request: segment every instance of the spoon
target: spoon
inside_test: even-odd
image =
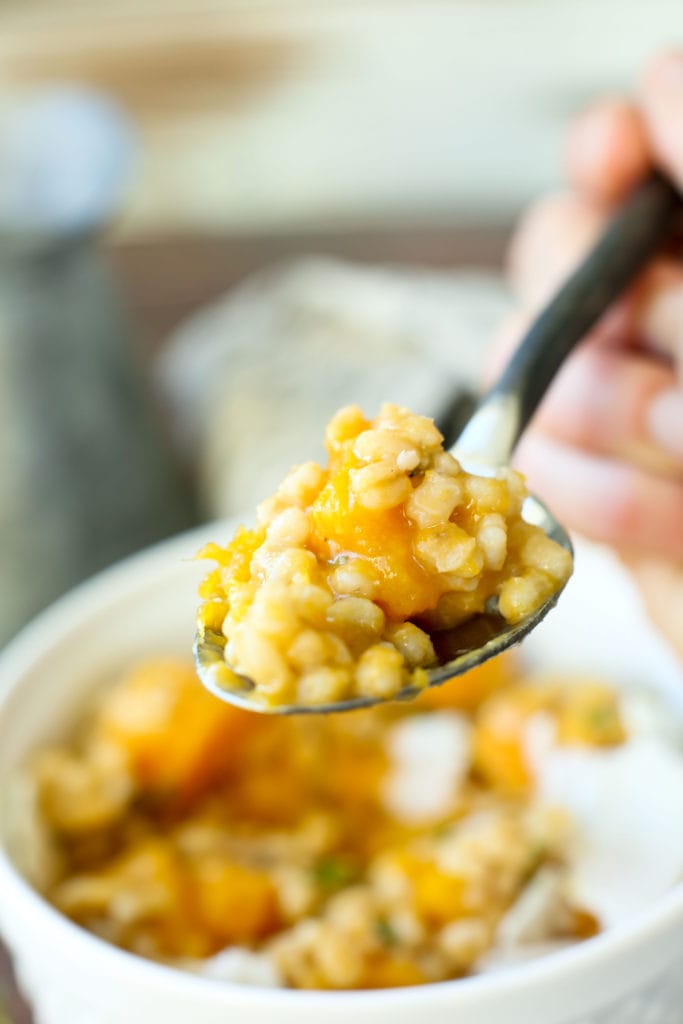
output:
[[[672,228],[682,200],[672,185],[659,175],[653,175],[638,187],[609,224],[601,238],[536,319],[497,382],[482,399],[451,450],[467,472],[494,476],[497,470],[509,464],[516,445],[564,359],[610,305],[620,295]],[[481,615],[457,628],[432,635],[440,664],[427,670],[428,686],[436,686],[468,671],[516,644],[536,627],[558,600],[562,587],[534,613],[517,624],[509,624],[496,613]],[[224,660],[225,636],[199,624],[194,649],[196,667],[202,684],[219,699],[249,710],[273,714],[347,711],[383,702],[381,698],[359,697],[316,706],[269,705],[256,693],[253,681],[231,670]],[[571,552],[573,547],[566,531],[539,499],[530,494],[523,507],[523,517]],[[422,691],[409,685],[391,699],[408,699]]]

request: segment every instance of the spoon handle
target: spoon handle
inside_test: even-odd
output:
[[[498,381],[482,399],[455,446],[458,454],[495,466],[509,463],[512,452],[563,361],[613,301],[619,296],[674,226],[676,213],[681,209],[682,198],[672,184],[657,173],[639,186],[612,220],[592,250],[563,285],[533,323]]]

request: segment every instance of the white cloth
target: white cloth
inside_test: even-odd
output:
[[[311,258],[255,275],[224,298],[194,316],[178,330],[161,356],[157,379],[171,416],[179,449],[196,464],[199,452],[200,488],[208,515],[243,514],[271,492],[293,463],[324,458],[322,439],[325,423],[339,407],[353,402],[373,416],[383,400],[398,402],[418,412],[434,414],[447,404],[457,384],[474,386],[480,376],[488,342],[507,305],[501,282],[493,275],[474,272],[438,272],[358,266],[328,259]]]

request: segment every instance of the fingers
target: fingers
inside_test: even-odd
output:
[[[668,453],[671,457],[683,462],[683,391],[680,387],[663,390],[655,396],[648,411],[647,425],[650,437],[658,444],[662,452]]]
[[[508,262],[508,271],[510,283],[522,307],[528,310],[536,310],[546,302],[590,248],[605,224],[607,213],[602,209],[572,194],[560,194],[545,198],[533,205],[523,217],[512,241]]]
[[[669,261],[660,261],[649,270],[633,295],[622,303],[592,332],[591,344],[580,346],[563,367],[540,408],[534,424],[561,440],[601,454],[618,456],[663,473],[680,474],[683,469],[683,268]],[[488,384],[502,369],[530,324],[530,315],[513,314],[503,326],[489,362]],[[624,338],[641,338],[642,347],[624,345]],[[668,359],[653,358],[652,352]]]
[[[529,435],[521,445],[515,462],[527,476],[530,489],[542,499],[547,495],[554,515],[566,525],[596,540],[611,543],[623,549],[659,556],[680,564],[683,560],[683,486],[679,481],[657,477],[641,469],[608,457],[580,451],[539,433]]]
[[[638,333],[644,347],[673,361],[678,368],[679,378],[683,381],[683,267],[680,262],[663,258],[653,263],[641,280],[636,291],[632,308],[634,319],[634,328]]]
[[[523,220],[513,240],[510,258],[510,283],[522,310],[524,322],[528,325],[532,315],[549,299],[585,253],[601,229],[607,214],[577,197],[555,196],[536,205]],[[662,257],[651,264],[625,296],[602,317],[590,336],[606,345],[626,347],[639,345],[676,362],[683,377],[683,267],[678,260]],[[522,337],[520,322],[506,329],[508,351],[512,331],[517,330],[517,338]]]
[[[612,99],[597,103],[576,119],[568,132],[567,163],[570,182],[583,195],[594,202],[611,205],[623,198],[647,173],[652,163],[649,141],[642,116],[635,106],[621,99]]]
[[[591,344],[581,346],[561,372],[536,419],[536,428],[520,447],[518,462],[534,491],[552,496],[553,511],[567,524],[600,541],[679,565],[683,564],[683,266],[664,257],[652,266],[591,332]],[[645,76],[638,107],[616,99],[597,105],[578,119],[570,135],[567,155],[570,180],[576,194],[551,197],[534,206],[521,223],[511,246],[509,272],[521,313],[507,322],[491,362],[498,370],[525,331],[531,318],[548,300],[591,247],[614,206],[656,164],[664,167],[683,189],[683,55],[670,53],[654,62]]]
[[[597,454],[620,458],[657,471],[683,478],[683,430],[678,434],[675,419],[677,412],[676,397],[683,403],[683,391],[676,391],[676,379],[671,368],[644,355],[587,347],[578,351],[562,370],[538,413],[535,424],[558,440]]]
[[[603,226],[610,210],[648,171],[655,162],[663,165],[683,189],[683,51],[666,54],[654,61],[644,75],[639,108],[623,100],[614,99],[597,104],[578,118],[570,132],[568,148],[568,165],[570,181],[578,193],[550,197],[535,205],[523,219],[512,244],[509,264],[511,283],[523,307],[536,310],[544,303],[588,249]]]
[[[673,50],[663,54],[651,62],[642,79],[639,106],[620,99],[611,99],[597,103],[577,118],[570,130],[567,151],[567,161],[570,183],[592,201],[610,205],[624,197],[655,163],[660,164],[683,188],[683,134],[680,127],[683,122],[683,50]]]
[[[671,51],[654,60],[645,72],[641,88],[641,104],[645,125],[656,159],[682,188],[683,186],[683,99],[683,51]]]

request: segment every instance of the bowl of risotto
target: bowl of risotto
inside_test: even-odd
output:
[[[226,1021],[329,1022],[450,1021],[466,1024],[575,1024],[677,1021],[683,994],[683,681],[680,667],[648,626],[626,576],[605,550],[579,544],[574,576],[556,609],[522,647],[413,700],[333,716],[265,717],[219,703],[198,684],[189,656],[202,566],[193,557],[207,539],[230,536],[230,525],[216,524],[132,558],[74,591],[36,620],[2,655],[0,678],[0,927],[40,1024],[222,1024]]]

